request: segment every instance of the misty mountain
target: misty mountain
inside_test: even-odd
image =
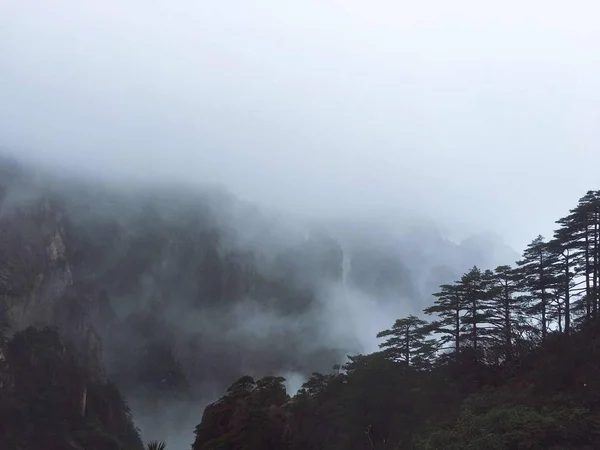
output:
[[[493,268],[502,264],[511,264],[519,258],[518,253],[503,242],[500,236],[490,232],[485,232],[470,236],[462,241],[454,242],[446,237],[440,227],[428,220],[416,224],[414,218],[404,223],[389,225],[386,221],[378,222],[372,219],[353,222],[335,222],[330,224],[332,231],[340,241],[349,260],[348,284],[370,295],[387,302],[401,301],[416,314],[420,314],[423,305],[429,302],[432,294],[442,284],[454,281],[464,272],[474,265]]]
[[[144,410],[144,420],[151,423],[167,405],[210,402],[239,375],[283,374],[302,377],[344,361],[347,354],[365,350],[365,338],[372,342],[374,334],[347,325],[353,316],[372,317],[374,328],[387,326],[388,312],[417,311],[440,283],[449,282],[472,264],[490,267],[516,259],[516,254],[491,235],[474,236],[456,245],[429,225],[403,232],[383,231],[374,223],[370,226],[349,222],[338,225],[308,223],[287,214],[269,212],[215,188],[193,192],[177,186],[109,186],[100,181],[85,180],[4,160],[0,164],[0,292],[9,304],[13,332],[31,326],[56,325],[73,344],[80,362],[99,380],[111,378],[130,400],[135,411]],[[185,407],[171,419],[181,423],[189,419]]]

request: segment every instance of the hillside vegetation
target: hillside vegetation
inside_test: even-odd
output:
[[[600,360],[599,356],[600,192],[587,193],[569,214],[557,222],[559,226],[552,239],[537,238],[530,244],[514,267],[501,266],[489,271],[474,267],[454,283],[442,285],[434,296],[434,303],[423,311],[432,321],[412,316],[395,320],[390,329],[379,332],[381,350],[373,354],[351,356],[347,363],[326,374],[314,373],[294,397],[287,396],[282,378],[268,377],[257,380],[244,376],[231,386],[221,399],[207,408],[197,430],[193,450],[315,449],[324,450],[372,449],[475,450],[484,449],[600,449]]]

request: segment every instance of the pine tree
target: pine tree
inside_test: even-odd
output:
[[[511,266],[505,265],[496,268],[492,276],[490,292],[490,305],[488,310],[489,316],[488,320],[492,329],[490,333],[492,337],[503,351],[505,360],[509,361],[513,359],[513,340],[515,333],[515,329],[519,326],[523,313],[521,299],[518,293],[518,277],[515,271]]]
[[[433,330],[441,335],[439,339],[441,350],[448,350],[452,347],[457,358],[461,348],[461,319],[465,311],[465,305],[461,294],[460,287],[455,284],[446,284],[441,286],[438,293],[433,294],[436,299],[432,306],[424,310],[425,314],[435,315],[439,318],[431,324]],[[447,344],[451,344],[450,348]]]
[[[519,288],[524,293],[523,297],[529,304],[528,313],[534,317],[539,317],[539,330],[541,334],[541,339],[545,340],[548,330],[549,316],[549,312],[551,300],[552,287],[556,285],[555,268],[556,259],[542,235],[540,235],[530,243],[523,253],[521,260],[517,262],[518,267],[517,272],[520,279]]]
[[[489,303],[491,299],[491,290],[492,274],[489,270],[484,273],[478,268],[475,265],[471,270],[463,275],[458,285],[459,292],[466,307],[465,313],[462,319],[462,325],[461,329],[464,341],[469,341],[476,354],[483,349],[488,336],[488,330],[486,326],[489,322],[490,318]]]
[[[577,295],[583,292],[583,287],[579,286],[585,284],[585,296],[575,305],[580,309],[585,309],[585,315],[588,319],[597,316],[598,306],[599,247],[600,241],[599,231],[600,211],[600,191],[588,191],[585,196],[580,199],[577,206],[566,216],[557,221],[560,227],[555,234],[555,239],[560,245],[564,263],[569,265],[569,269],[573,269],[575,275],[583,274],[583,280],[578,280],[574,286]],[[563,258],[568,257],[568,261]]]
[[[600,271],[600,191],[588,191],[584,197],[579,201],[578,208],[584,217],[584,221],[588,236],[588,244],[589,248],[588,255],[590,256],[592,283],[590,295],[591,299],[592,315],[596,320],[598,316],[599,291]]]
[[[555,262],[556,270],[555,276],[556,280],[553,296],[557,311],[557,318],[559,331],[563,331],[562,324],[562,319],[564,316],[564,334],[570,335],[572,313],[571,309],[572,297],[578,293],[576,289],[578,285],[574,280],[578,265],[581,261],[581,252],[579,252],[575,232],[571,232],[570,228],[566,227],[560,229],[555,232],[555,239],[549,242],[548,246]]]
[[[408,316],[408,317],[396,320],[392,328],[381,332],[377,334],[377,338],[389,338],[378,346],[383,349],[384,356],[395,361],[402,361],[408,366],[419,368],[426,368],[430,366],[436,351],[437,343],[434,339],[427,339],[431,332],[431,326],[427,321],[420,319],[413,315]]]

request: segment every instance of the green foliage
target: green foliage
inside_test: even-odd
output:
[[[256,383],[253,377],[249,376],[242,376],[227,389],[227,392],[231,394],[247,394],[251,393],[256,386]]]
[[[588,409],[572,404],[565,404],[563,398],[561,403],[552,400],[541,403],[535,398],[515,398],[515,392],[503,389],[474,395],[464,400],[459,416],[452,426],[432,431],[425,435],[416,439],[418,450],[440,449],[473,450],[484,448],[497,449],[542,449],[597,448],[600,443],[600,416],[591,413]],[[517,397],[522,393],[517,391]]]
[[[290,399],[285,390],[284,383],[285,379],[281,377],[267,376],[256,381],[251,376],[244,376],[230,386],[225,396],[215,403],[206,408],[202,422],[195,430],[196,437],[193,446],[193,450],[264,449],[281,449],[286,447],[285,424],[283,407]]]

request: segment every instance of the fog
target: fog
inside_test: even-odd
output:
[[[221,208],[220,227],[236,229],[236,245],[274,255],[299,241],[311,223],[325,224],[344,249],[364,241],[412,255],[397,303],[376,303],[380,292],[360,292],[346,284],[320,285],[317,305],[292,320],[245,302],[226,317],[238,321],[231,340],[267,339],[292,327],[299,336],[320,329],[316,343],[349,343],[358,351],[372,351],[378,346],[374,337],[398,312],[419,311],[420,302],[432,282],[427,276],[435,264],[460,267],[504,262],[539,234],[551,235],[555,220],[565,214],[588,189],[595,189],[600,158],[600,51],[599,5],[593,1],[507,1],[491,5],[467,0],[410,2],[339,0],[178,1],[0,1],[0,150],[62,171],[62,176],[96,179],[127,192],[140,186],[178,185],[200,189],[212,184],[232,193],[245,207]],[[133,403],[134,413],[144,429],[168,435],[171,447],[178,432],[160,428]],[[185,413],[187,434],[200,419],[198,403]],[[484,233],[457,249],[430,237],[456,240]],[[303,379],[297,370],[287,370],[292,391]],[[188,310],[178,310],[173,320],[179,324],[183,316],[195,323]],[[218,202],[229,205],[232,199],[223,193]],[[393,234],[400,229],[411,231],[403,236]],[[368,266],[373,255],[363,254]],[[180,439],[190,444],[189,434]]]
[[[178,1],[50,1],[25,0],[0,4],[0,142],[4,146],[36,158],[52,159],[63,165],[121,176],[219,182],[246,198],[313,216],[329,214],[382,214],[400,210],[428,215],[458,228],[493,229],[518,249],[540,232],[549,232],[551,222],[597,181],[593,170],[598,164],[599,120],[600,30],[595,21],[600,9],[594,1],[509,1],[487,6],[475,1],[376,2],[342,1]]]

